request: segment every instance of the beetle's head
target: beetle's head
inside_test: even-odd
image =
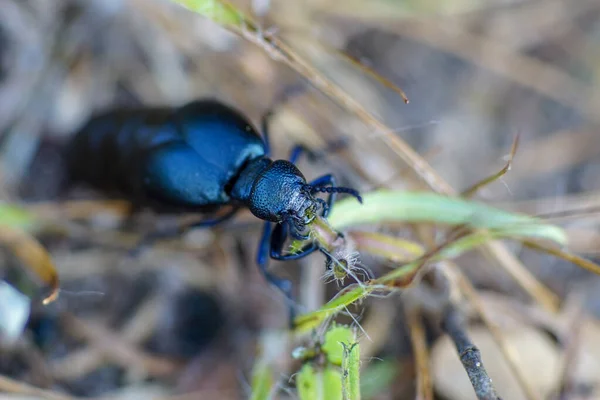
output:
[[[280,223],[286,223],[290,229],[290,234],[296,238],[305,238],[304,234],[307,226],[313,221],[320,209],[327,206],[324,200],[315,196],[316,192],[346,192],[361,198],[353,189],[319,186],[313,186],[307,183],[303,175],[293,163],[283,160],[277,160],[270,164],[256,179],[250,197],[250,209],[253,214],[264,220]]]

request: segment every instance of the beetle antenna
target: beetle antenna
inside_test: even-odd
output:
[[[343,193],[348,194],[354,197],[362,204],[363,202],[362,198],[357,190],[351,188],[343,187],[319,186],[314,186],[308,185],[311,191],[312,192],[335,193]]]

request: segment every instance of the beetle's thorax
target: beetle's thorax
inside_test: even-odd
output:
[[[235,183],[231,192],[231,197],[245,204],[255,216],[261,219],[274,222],[280,222],[285,218],[291,218],[300,225],[310,222],[311,215],[317,203],[306,186],[306,181],[303,175],[293,163],[283,160],[273,161],[265,157],[251,161],[244,169]]]

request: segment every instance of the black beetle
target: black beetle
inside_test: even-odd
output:
[[[323,217],[327,216],[337,193],[349,193],[361,201],[359,193],[352,188],[336,187],[333,175],[324,175],[308,183],[295,164],[305,148],[299,146],[294,148],[289,161],[269,159],[268,121],[273,112],[267,112],[262,120],[263,138],[240,112],[216,100],[203,99],[175,108],[147,108],[109,111],[92,117],[74,137],[67,149],[67,166],[71,182],[84,182],[104,191],[119,193],[134,204],[146,206],[158,211],[190,211],[213,212],[227,204],[234,207],[223,216],[199,222],[193,226],[211,226],[230,218],[242,207],[246,207],[257,217],[266,221],[257,256],[257,262],[266,279],[285,293],[288,299],[292,299],[290,282],[277,277],[267,271],[267,253],[272,259],[283,260],[297,259],[306,256],[319,248],[318,243],[310,242],[299,253],[283,254],[283,246],[288,235],[301,240],[307,240],[306,228],[320,210]],[[317,192],[328,193],[327,201],[316,197]],[[273,232],[272,223],[277,223]]]

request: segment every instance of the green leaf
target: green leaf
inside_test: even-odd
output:
[[[430,222],[448,225],[465,225],[471,228],[503,230],[506,235],[521,237],[548,239],[561,244],[566,244],[566,236],[563,230],[556,226],[546,223],[542,220],[525,215],[507,212],[478,202],[455,197],[451,197],[428,192],[389,191],[382,190],[364,194],[362,205],[350,198],[337,202],[327,220],[336,230],[363,224],[373,224],[391,222]]]

